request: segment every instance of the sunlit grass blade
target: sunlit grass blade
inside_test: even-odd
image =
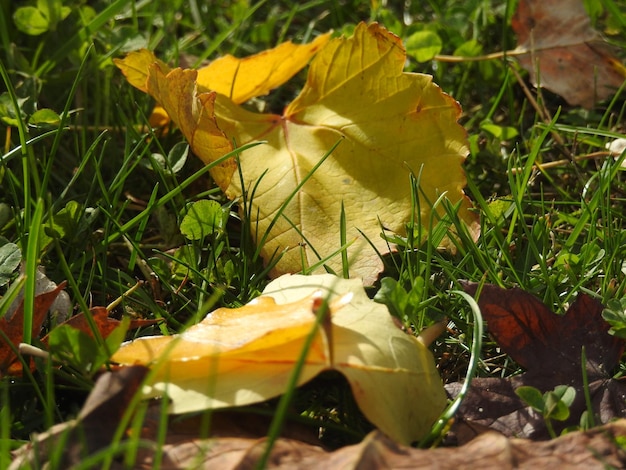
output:
[[[40,238],[42,230],[42,224],[44,213],[44,200],[38,199],[31,223],[26,252],[25,275],[26,279],[24,287],[24,299],[23,342],[31,345],[32,339],[33,322],[35,303],[35,297],[37,278],[37,270],[40,258]]]

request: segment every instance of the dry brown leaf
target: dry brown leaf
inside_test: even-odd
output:
[[[46,432],[32,437],[30,442],[13,452],[13,461],[8,470],[15,470],[27,468],[37,468],[53,454],[57,453],[59,446],[65,447],[60,460],[56,462],[56,468],[70,468],[78,464],[86,457],[109,445],[127,408],[149,370],[142,366],[132,366],[113,372],[107,372],[100,376],[77,418],[77,419],[56,425]],[[120,468],[113,465],[113,469]]]
[[[520,63],[529,73],[534,84],[542,86],[566,99],[571,104],[591,108],[598,102],[613,95],[626,79],[626,67],[613,55],[612,50],[600,34],[591,25],[591,21],[581,0],[521,0],[512,21],[512,26],[518,37],[518,46],[515,52],[525,53],[516,56]]]
[[[121,325],[121,321],[111,317],[106,307],[94,307],[89,310],[95,326],[102,338],[108,337],[114,329]],[[89,322],[85,317],[85,313],[79,313],[58,326],[67,325],[79,330],[92,337],[95,336]],[[152,325],[160,321],[155,319],[131,319],[129,325],[129,330]],[[42,339],[45,343],[46,336]]]
[[[330,452],[317,445],[307,436],[302,437],[299,431],[289,427],[272,449],[267,468],[272,469],[320,468],[341,469],[469,469],[480,468],[486,470],[531,469],[603,470],[607,468],[625,468],[626,455],[619,442],[626,438],[626,420],[620,420],[586,432],[574,432],[550,441],[536,442],[520,439],[510,439],[494,432],[487,433],[461,447],[420,450],[400,445],[376,431],[368,435],[361,443]],[[231,415],[213,420],[209,435],[198,419],[169,424],[164,440],[160,438],[161,405],[155,402],[149,408],[141,433],[142,442],[132,468],[137,469],[153,469],[158,457],[162,470],[176,470],[199,468],[227,470],[254,468],[265,450],[265,428],[243,418]],[[59,425],[49,432],[35,437],[32,441],[13,453],[14,461],[9,470],[16,470],[28,465],[42,465],[49,461],[53,451],[63,444],[62,464],[67,468],[83,461],[86,457],[107,446],[116,430],[117,422],[124,412],[147,371],[140,367],[123,369],[100,379],[77,420]],[[112,469],[128,468],[114,462]],[[62,443],[68,432],[70,439]]]
[[[625,468],[626,456],[614,438],[626,436],[626,420],[621,420],[587,432],[575,432],[551,441],[538,443],[521,439],[510,439],[494,432],[488,433],[461,447],[421,450],[400,445],[376,431],[370,434],[359,444],[342,448],[333,452],[324,451],[321,447],[287,438],[278,439],[272,450],[267,469],[298,469],[321,468],[350,470],[365,469],[447,469],[454,470],[479,468],[485,470],[532,469],[603,470],[607,468]],[[238,436],[202,439],[183,434],[178,436],[169,434],[163,447],[162,470],[180,470],[188,468],[218,468],[222,470],[254,468],[265,449],[265,440],[261,438],[247,438]],[[142,449],[135,464],[136,469],[152,469],[155,450]]]

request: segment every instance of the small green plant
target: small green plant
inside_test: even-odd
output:
[[[59,22],[64,20],[71,12],[71,7],[63,5],[61,0],[37,0],[36,6],[23,6],[16,9],[13,18],[16,25],[19,30],[27,34],[35,36],[42,34],[48,31],[55,31]]]
[[[516,389],[515,393],[527,404],[542,415],[549,433],[552,438],[557,437],[552,424],[553,420],[560,421],[564,421],[568,419],[570,415],[569,408],[575,399],[576,393],[573,387],[562,385],[554,387],[554,390],[546,392],[542,394],[537,388],[529,386],[522,386]]]
[[[619,299],[612,299],[608,300],[606,308],[602,315],[604,319],[611,327],[609,333],[621,338],[626,338],[626,297]]]

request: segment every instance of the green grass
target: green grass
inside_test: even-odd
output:
[[[268,281],[268,270],[251,241],[254,228],[210,181],[207,167],[185,152],[179,132],[156,135],[144,127],[152,106],[148,98],[128,85],[110,60],[138,47],[150,47],[166,62],[195,64],[228,53],[241,56],[267,49],[289,38],[300,43],[329,30],[350,31],[358,21],[377,20],[403,38],[422,30],[437,32],[443,43],[441,54],[487,54],[516,46],[509,22],[515,4],[484,0],[411,3],[406,11],[360,0],[293,2],[130,2],[126,0],[91,2],[89,7],[77,0],[56,0],[50,3],[73,7],[70,14],[36,37],[17,30],[12,15],[20,5],[2,1],[0,20],[0,71],[7,90],[0,103],[3,150],[0,159],[0,245],[10,242],[18,245],[24,258],[25,328],[32,320],[35,271],[40,265],[54,282],[66,281],[77,312],[89,312],[89,306],[107,306],[141,280],[141,287],[124,296],[112,313],[164,319],[140,334],[178,332],[217,306],[239,307],[258,295]],[[401,248],[396,255],[385,256],[385,278],[370,294],[384,300],[406,326],[418,330],[447,316],[452,332],[432,347],[445,382],[465,378],[475,335],[475,318],[465,298],[450,293],[460,289],[459,280],[483,281],[507,287],[521,286],[561,313],[580,291],[604,301],[626,298],[626,178],[617,161],[604,156],[543,168],[541,164],[602,151],[605,143],[624,134],[624,93],[590,111],[568,106],[557,96],[543,90],[538,101],[553,115],[547,121],[522,92],[508,61],[408,63],[408,70],[433,74],[435,82],[461,102],[472,152],[466,163],[469,195],[481,215],[481,236],[474,243],[450,206],[431,227],[409,224],[406,238],[389,240]],[[57,370],[40,360],[36,372],[0,382],[0,468],[9,460],[9,450],[28,440],[30,435],[75,416],[93,383],[94,373],[69,363]],[[335,404],[350,401],[344,386],[321,398],[313,386],[294,399],[304,416],[326,416],[333,442],[347,442],[365,431],[358,416],[339,417],[329,412]],[[179,228],[192,203],[205,199],[216,201],[224,211],[226,224],[195,241],[182,237]],[[626,24],[626,9],[616,1],[588,1],[596,9],[592,20],[624,52],[626,34],[615,25]],[[500,354],[486,336],[475,372],[482,376],[509,376],[518,367]],[[302,77],[266,98],[266,108],[280,111],[303,84]],[[456,255],[437,250],[437,241],[450,230],[456,231]],[[0,312],[5,312],[16,290],[0,285]],[[20,276],[17,269],[10,275],[14,286]],[[415,196],[419,194],[418,180],[411,180]],[[53,114],[34,114],[44,108]]]

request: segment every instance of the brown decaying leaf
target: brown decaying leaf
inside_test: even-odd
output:
[[[4,334],[0,336],[0,377],[7,375],[19,375],[22,371],[22,364],[14,352],[23,338],[24,305],[23,300],[10,318],[0,318],[0,329]],[[62,282],[53,289],[35,296],[34,303],[34,312],[32,322],[32,337],[37,337],[45,320],[48,310],[60,292],[65,287],[66,283]],[[11,344],[7,343],[5,336],[10,340]]]
[[[368,435],[361,443],[330,452],[314,444],[309,436],[287,427],[288,437],[279,438],[272,449],[267,467],[271,469],[320,468],[360,469],[367,468],[455,469],[480,467],[485,469],[548,468],[591,470],[608,468],[625,468],[626,456],[615,438],[626,436],[626,420],[620,420],[587,432],[574,432],[553,440],[539,443],[518,439],[508,439],[496,432],[489,432],[461,447],[420,450],[400,445],[376,431]],[[153,469],[158,454],[161,469],[172,470],[192,468],[246,469],[255,467],[265,449],[264,427],[259,428],[254,421],[251,426],[232,415],[226,421],[219,418],[212,420],[210,437],[203,437],[197,420],[169,424],[167,434],[163,442],[158,437],[161,416],[159,403],[150,406],[141,434],[143,445],[139,447],[133,469]],[[52,450],[62,444],[65,450],[61,464],[68,468],[81,462],[89,455],[107,446],[116,431],[117,424],[145,376],[146,368],[135,366],[102,375],[77,420],[55,426],[50,432],[35,437],[32,441],[13,453],[14,460],[9,470],[15,470],[29,464],[43,464],[49,460]],[[114,462],[112,468],[125,468]]]
[[[581,350],[584,345],[587,358],[586,368],[593,410],[597,422],[605,423],[616,417],[626,417],[626,384],[610,378],[609,374],[619,361],[624,347],[624,340],[608,334],[609,325],[602,319],[603,304],[581,293],[565,314],[561,316],[555,314],[531,294],[517,288],[508,290],[485,284],[477,301],[491,334],[506,353],[528,371],[508,379],[488,378],[474,379],[457,415],[456,432],[458,441],[462,442],[487,428],[494,429],[508,436],[527,437],[540,439],[548,436],[543,418],[524,404],[514,392],[521,385],[533,386],[544,392],[558,385],[570,385],[576,389],[576,398],[570,409],[570,419],[562,423],[554,423],[557,431],[569,425],[577,424],[582,413],[586,408],[582,375]],[[449,395],[454,396],[460,391],[460,383],[446,385]],[[476,294],[477,284],[466,283],[464,287],[469,294]]]
[[[13,462],[8,470],[15,470],[25,468],[33,468],[49,458],[50,454],[55,452],[59,445],[65,448],[61,460],[55,468],[69,468],[80,463],[86,457],[109,445],[127,408],[149,370],[142,366],[131,366],[112,372],[107,372],[100,376],[77,418],[54,426],[47,432],[34,437],[31,441],[13,453]],[[110,468],[124,468],[114,466]]]
[[[530,74],[533,83],[560,95],[571,104],[591,108],[599,101],[611,97],[626,79],[626,68],[614,56],[610,46],[591,25],[591,21],[584,7],[582,0],[520,0],[517,10],[512,20],[512,26],[518,37],[518,46],[515,52],[526,52],[516,56],[520,63]]]
[[[461,447],[424,450],[399,445],[378,431],[372,432],[359,444],[345,447],[333,452],[326,452],[320,447],[286,438],[277,439],[266,467],[272,469],[306,469],[310,468],[351,469],[493,469],[529,469],[554,468],[574,470],[600,470],[608,467],[623,468],[626,459],[623,452],[613,437],[626,435],[626,421],[622,420],[585,433],[572,433],[552,441],[537,443],[519,439],[508,439],[497,433],[488,433]],[[236,437],[213,439],[196,439],[175,441],[175,436],[169,435],[163,447],[162,469],[171,470],[187,468],[190,464],[198,468],[243,469],[254,468],[265,449],[265,440]],[[137,469],[152,469],[154,450],[142,450],[135,465]]]
[[[109,313],[105,307],[94,307],[89,310],[95,325],[100,335],[104,338],[108,337],[121,323],[119,320],[109,317]],[[73,316],[62,324],[70,326],[83,332],[90,336],[95,336],[89,322],[85,317],[84,312]],[[135,319],[130,321],[129,330],[152,325],[159,322],[159,320],[153,319]],[[45,343],[47,336],[42,339]]]
[[[492,285],[485,285],[480,295],[479,304],[488,323],[489,330],[500,346],[519,364],[528,370],[539,369],[550,370],[550,375],[564,371],[563,380],[568,380],[568,374],[574,370],[580,370],[581,347],[585,346],[590,373],[597,375],[606,374],[616,366],[624,347],[624,340],[608,334],[609,326],[602,318],[603,304],[584,294],[579,295],[575,301],[564,315],[556,315],[537,298],[518,288],[505,290]],[[478,284],[467,284],[466,291],[474,295]]]

